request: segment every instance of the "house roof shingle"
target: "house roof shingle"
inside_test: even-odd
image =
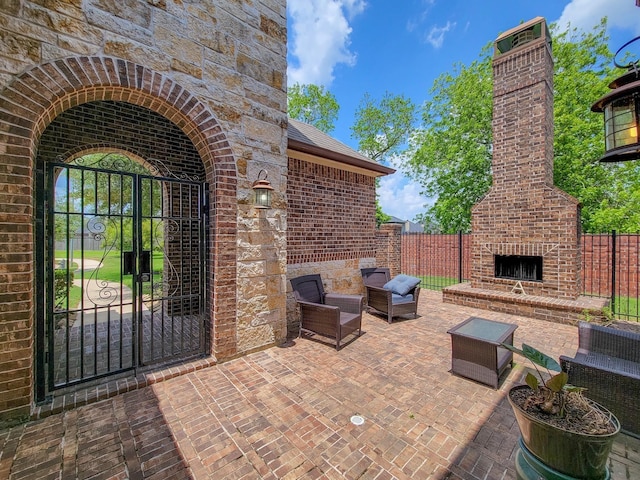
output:
[[[386,175],[394,173],[395,169],[390,168],[380,164],[370,159],[335,139],[313,126],[294,119],[289,118],[288,127],[288,148],[297,151],[347,164],[376,172],[380,174]]]

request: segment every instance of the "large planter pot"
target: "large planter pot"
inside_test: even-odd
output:
[[[585,480],[603,480],[608,478],[607,463],[614,439],[620,430],[619,421],[605,408],[597,404],[593,405],[610,416],[615,429],[614,433],[603,435],[593,435],[574,433],[549,424],[522,410],[511,398],[511,393],[518,390],[531,390],[527,385],[512,387],[508,397],[521,432],[523,442],[530,453],[547,466],[560,473],[576,479]]]

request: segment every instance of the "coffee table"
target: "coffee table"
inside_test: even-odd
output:
[[[483,383],[497,389],[501,376],[508,367],[512,366],[513,358],[513,353],[500,345],[504,343],[513,345],[514,331],[519,327],[515,325],[476,317],[471,317],[447,331],[451,335],[452,349],[452,373]]]

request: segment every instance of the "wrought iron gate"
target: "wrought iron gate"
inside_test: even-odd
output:
[[[39,274],[45,299],[38,311],[38,361],[37,400],[41,400],[53,390],[148,365],[199,355],[206,351],[206,221],[206,184],[189,180],[153,176],[138,166],[134,172],[90,167],[76,164],[50,163],[46,173],[46,207],[42,256],[45,263]]]

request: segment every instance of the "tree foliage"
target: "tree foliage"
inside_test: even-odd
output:
[[[492,82],[489,50],[488,46],[483,49],[480,59],[468,65],[456,64],[452,73],[447,72],[437,78],[431,91],[432,98],[424,104],[422,115],[422,128],[415,131],[410,140],[412,154],[408,160],[407,165],[410,175],[424,187],[423,195],[438,198],[426,216],[433,228],[435,222],[440,226],[436,229],[446,232],[468,231],[470,227],[470,209],[487,191],[491,183],[491,142]]]
[[[357,139],[359,151],[372,160],[382,162],[400,150],[407,140],[412,130],[416,120],[416,106],[410,99],[402,95],[396,95],[386,92],[379,102],[366,92],[355,114],[355,121],[351,129],[353,138]],[[376,226],[389,221],[391,217],[383,212],[376,195]],[[376,181],[377,188],[380,181]]]
[[[409,98],[402,95],[396,95],[386,92],[379,102],[366,92],[360,103],[355,115],[356,119],[354,124],[351,128],[353,138],[358,139],[358,148],[365,155],[373,160],[380,161],[398,152],[405,143],[413,128],[416,118],[416,106]]]
[[[80,234],[89,233],[102,240],[103,245],[124,250],[131,250],[136,233],[133,220],[134,215],[133,208],[136,191],[133,182],[133,177],[124,172],[144,175],[139,184],[141,204],[142,249],[160,249],[163,243],[163,230],[162,221],[156,219],[163,217],[163,191],[162,182],[151,177],[149,171],[142,165],[122,154],[106,152],[85,155],[70,162],[71,168],[61,170],[56,182],[54,197],[55,208],[54,227],[55,241],[66,242]],[[95,167],[99,169],[76,169],[72,166]]]
[[[602,164],[597,161],[604,152],[602,117],[590,111],[591,103],[607,92],[607,85],[616,75],[612,62],[613,56],[607,45],[605,19],[590,33],[571,29],[560,33],[553,25],[554,87],[554,177],[556,185],[577,198],[582,204],[582,222],[584,232],[599,232],[613,230],[636,232],[640,229],[640,167],[636,161],[623,164]],[[492,79],[490,49],[488,44],[482,51],[479,58],[468,66],[456,64],[452,73],[444,73],[436,79],[431,91],[432,97],[425,105],[422,114],[423,126],[411,136],[412,155],[407,164],[411,176],[423,186],[425,195],[438,198],[433,206],[423,217],[437,223],[442,232],[469,231],[472,206],[487,192],[491,184],[492,120]]]
[[[604,19],[597,29],[587,34],[574,29],[555,34],[553,47],[555,66],[554,89],[554,182],[558,187],[579,199],[582,204],[582,225],[585,232],[594,233],[607,232],[614,229],[623,232],[640,232],[640,204],[637,200],[640,196],[640,166],[636,161],[614,164],[601,163],[597,160],[604,154],[603,116],[590,111],[591,104],[608,91],[607,84],[614,78],[623,73],[613,67],[613,55],[607,45],[606,24]]]
[[[391,218],[391,216],[383,212],[382,209],[381,205],[379,203],[377,197],[376,199],[376,226],[378,227],[382,224],[388,222]]]
[[[338,116],[339,106],[334,95],[322,86],[311,84],[295,84],[287,90],[288,116],[311,125],[326,133],[331,132],[334,128],[334,123]]]

